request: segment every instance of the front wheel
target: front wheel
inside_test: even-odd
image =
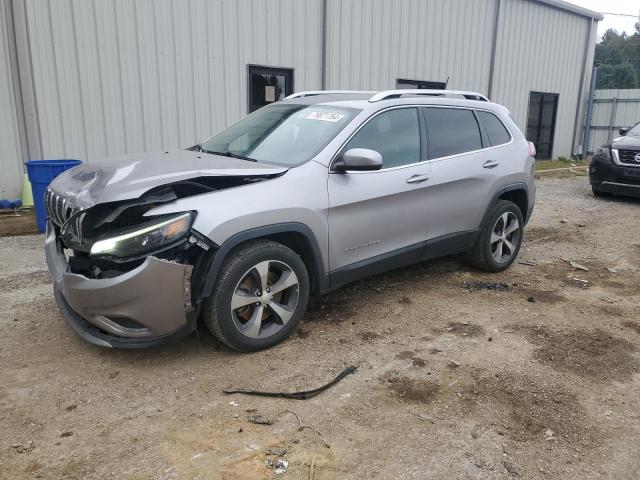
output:
[[[469,256],[471,264],[480,269],[491,272],[501,272],[510,266],[516,258],[522,243],[524,222],[522,213],[515,203],[505,200],[500,200],[493,207],[485,223],[482,227],[478,239]]]
[[[216,282],[212,296],[203,303],[203,320],[212,333],[221,341],[230,347],[242,351],[255,351],[271,347],[289,336],[304,314],[307,306],[310,291],[308,274],[303,262],[297,254],[281,244],[267,240],[258,240],[244,244],[230,252],[222,267]]]

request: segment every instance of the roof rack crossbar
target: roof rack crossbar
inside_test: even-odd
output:
[[[439,96],[450,96],[455,95],[463,97],[470,100],[489,101],[485,95],[475,92],[468,91],[448,90],[424,89],[399,89],[397,90],[390,90],[378,92],[369,99],[369,102],[376,102],[391,98],[396,98],[405,95],[416,95]]]
[[[364,94],[374,94],[374,91],[366,91],[344,90],[326,90],[322,91],[309,91],[297,92],[284,98],[287,99],[300,98],[304,97],[322,95],[331,95]]]

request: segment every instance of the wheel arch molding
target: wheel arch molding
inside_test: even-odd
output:
[[[530,214],[529,195],[529,190],[528,185],[524,182],[518,182],[501,187],[495,193],[492,199],[487,206],[480,225],[484,225],[487,220],[493,206],[500,200],[507,200],[511,201],[517,205],[521,211],[525,224],[527,223]]]
[[[239,245],[248,241],[262,239],[269,239],[282,244],[292,250],[300,256],[308,271],[311,284],[311,290],[315,292],[323,292],[329,290],[329,278],[324,269],[323,257],[317,240],[311,229],[305,224],[294,222],[288,222],[257,227],[237,233],[223,242],[216,251],[207,272],[201,295],[202,299],[208,297],[212,294],[216,279],[224,262],[231,250]]]

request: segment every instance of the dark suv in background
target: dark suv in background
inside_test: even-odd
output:
[[[616,138],[609,144],[601,146],[593,157],[590,167],[590,180],[594,196],[607,196],[615,194],[636,196],[640,197],[640,122],[633,127],[619,130],[621,137]]]

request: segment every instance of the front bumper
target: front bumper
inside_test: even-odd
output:
[[[195,326],[195,312],[191,305],[190,285],[192,266],[169,261],[150,256],[138,267],[114,277],[102,279],[92,279],[69,271],[67,261],[51,222],[47,226],[45,245],[47,263],[53,280],[56,300],[61,311],[76,333],[89,342],[103,347],[134,348],[153,346],[183,337],[192,331]]]
[[[608,159],[597,155],[594,156],[590,165],[590,183],[594,189],[603,192],[628,196],[640,197],[640,167],[634,166],[618,166]]]

